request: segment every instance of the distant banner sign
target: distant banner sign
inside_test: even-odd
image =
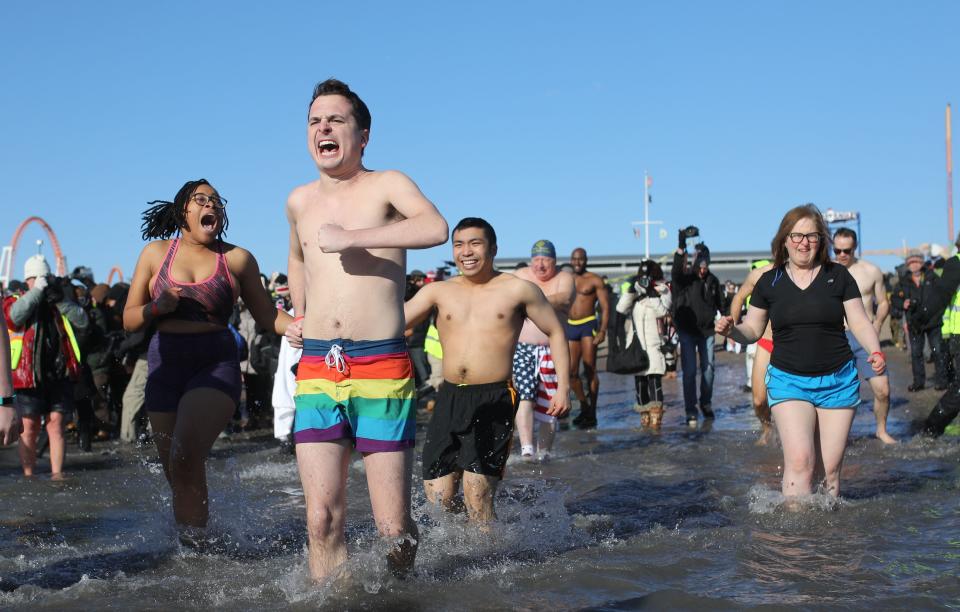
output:
[[[827,209],[823,214],[824,220],[828,223],[859,220],[859,212],[851,211],[847,212],[835,211],[832,209]]]

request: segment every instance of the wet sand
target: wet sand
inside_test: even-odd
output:
[[[308,609],[427,610],[723,609],[761,607],[939,609],[960,606],[960,438],[924,440],[912,436],[913,424],[929,412],[939,394],[931,389],[911,395],[908,355],[888,347],[892,384],[890,431],[902,444],[888,447],[874,438],[869,389],[857,414],[842,475],[842,500],[837,507],[824,495],[812,495],[800,512],[785,511],[779,492],[781,454],[776,443],[764,449],[753,445],[759,429],[744,391],[743,355],[718,353],[713,427],[690,430],[685,426],[679,380],[664,381],[667,409],[662,433],[641,432],[633,404],[633,378],[602,374],[598,430],[560,432],[551,462],[533,465],[512,460],[497,500],[499,519],[493,535],[481,534],[424,502],[417,460],[414,511],[422,534],[415,575],[402,582],[389,576],[373,526],[360,456],[350,466],[348,538],[351,578],[315,587],[306,576],[303,500],[293,457],[280,453],[268,431],[255,432],[216,442],[209,465],[213,530],[221,539],[213,552],[202,555],[178,547],[171,518],[168,489],[150,446],[138,448],[100,442],[89,455],[68,448],[65,482],[50,482],[48,462],[41,460],[37,479],[22,479],[14,448],[0,449],[0,609]]]

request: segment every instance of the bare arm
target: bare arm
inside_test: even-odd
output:
[[[738,324],[740,321],[743,305],[752,293],[760,277],[773,266],[768,265],[758,269],[751,270],[735,295],[731,303],[730,312],[726,313],[733,318],[734,324]]]
[[[880,352],[880,345],[878,335],[867,315],[863,305],[862,299],[850,299],[843,302],[846,320],[849,328],[858,342],[870,353]]]
[[[264,329],[273,329],[276,334],[284,336],[287,326],[294,320],[287,313],[277,308],[270,300],[261,282],[259,266],[255,258],[247,251],[238,247],[233,250],[230,254],[238,272],[236,275],[239,281],[241,296],[244,302],[257,324]]]
[[[404,303],[405,328],[410,330],[429,316],[435,306],[440,283],[431,283],[421,288],[412,298]]]
[[[296,215],[293,210],[292,204],[289,200],[286,207],[286,212],[290,228],[287,277],[291,300],[295,316],[300,317],[305,315],[305,298],[306,292],[305,287],[304,256],[297,229]]]
[[[596,276],[597,296],[601,314],[600,327],[596,335],[593,339],[593,344],[596,346],[602,343],[605,337],[610,315],[610,302],[608,293],[605,285],[601,278]]]
[[[123,314],[123,321],[124,329],[129,332],[137,332],[154,320],[155,311],[159,311],[159,297],[157,303],[157,308],[153,308],[149,290],[149,282],[153,275],[155,258],[162,257],[163,249],[162,243],[156,242],[146,245],[141,253],[136,265]],[[167,292],[179,293],[179,288],[170,288]],[[176,302],[172,303],[175,309]],[[169,305],[165,304],[165,308]]]
[[[873,324],[875,330],[878,336],[885,320],[889,316],[890,306],[883,280],[883,274],[878,268],[875,275],[874,290],[874,296],[877,306],[876,315]]]
[[[523,303],[528,318],[543,332],[548,336],[555,369],[558,377],[558,387],[547,413],[552,416],[560,416],[570,411],[569,396],[569,359],[568,346],[563,326],[558,318],[555,310],[545,298],[537,286],[531,283],[525,283],[523,290]]]
[[[720,317],[715,326],[715,331],[720,334],[731,338],[740,344],[750,344],[755,342],[761,337],[766,327],[768,319],[768,311],[751,305],[748,310],[743,322],[739,324],[734,324],[733,317],[729,316]]]
[[[558,275],[558,287],[556,293],[546,296],[547,301],[561,314],[566,315],[575,298],[575,280],[572,274],[565,272],[560,272]]]
[[[14,394],[11,372],[11,356],[9,334],[7,327],[6,320],[4,319],[0,333],[0,396],[4,397],[8,397]]]
[[[318,238],[322,252],[339,252],[349,248],[427,248],[445,243],[448,237],[448,225],[437,209],[421,192],[414,182],[405,175],[396,171],[387,171],[378,179],[382,181],[389,203],[405,218],[399,222],[364,229],[346,230],[336,225],[328,224],[321,226]]]
[[[867,360],[877,375],[883,375],[885,371],[885,358],[880,350],[879,336],[867,315],[861,298],[855,298],[844,301],[844,308],[847,324],[856,339],[870,354]]]

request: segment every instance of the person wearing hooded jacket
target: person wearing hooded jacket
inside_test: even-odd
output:
[[[656,430],[660,429],[664,408],[662,377],[666,370],[666,360],[661,348],[663,343],[658,320],[670,311],[672,298],[660,266],[651,259],[641,263],[637,276],[621,294],[616,306],[617,313],[628,315],[626,322],[627,347],[638,339],[648,356],[649,364],[646,370],[635,375],[636,409],[641,414],[641,425]]]

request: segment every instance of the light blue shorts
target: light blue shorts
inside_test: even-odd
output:
[[[768,405],[772,407],[779,403],[792,400],[807,402],[818,408],[854,408],[860,404],[860,384],[855,360],[850,360],[836,372],[820,376],[805,376],[788,373],[769,364],[765,378],[767,390]]]

